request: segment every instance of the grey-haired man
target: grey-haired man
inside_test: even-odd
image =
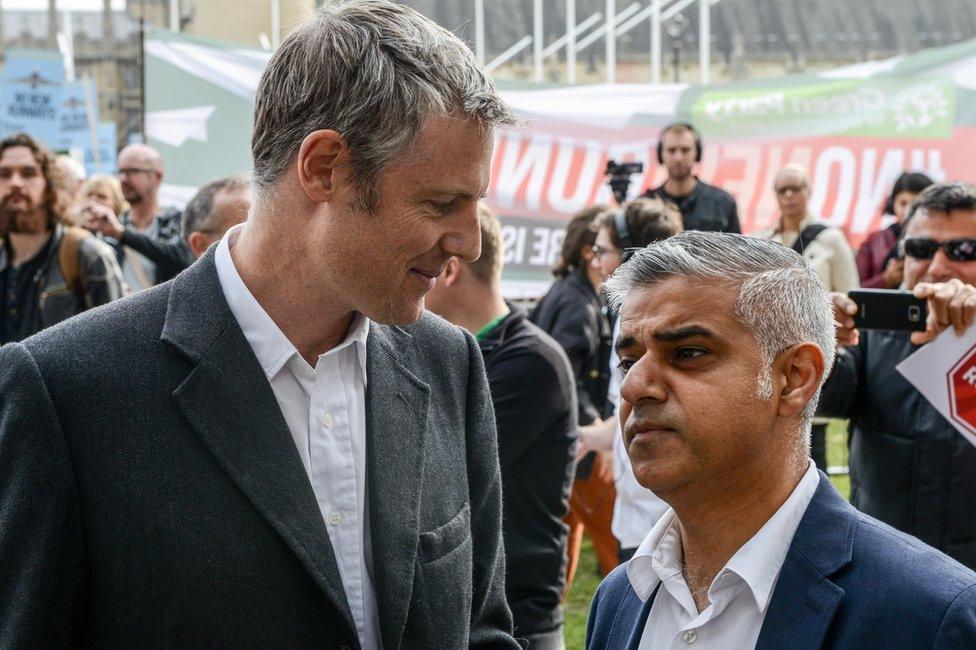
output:
[[[477,201],[488,187],[493,126],[515,121],[464,43],[410,9],[381,0],[325,5],[275,52],[257,90],[253,140],[255,199],[250,217],[173,283],[166,284],[0,352],[0,646],[421,647],[516,647],[504,594],[500,480],[492,406],[479,350],[474,338],[424,312],[424,296],[451,257],[474,260],[480,249]]]
[[[671,506],[645,538],[630,561],[610,574],[600,587],[592,605],[587,644],[591,649],[703,647],[713,648],[971,648],[976,636],[976,574],[939,552],[853,509],[808,458],[810,429],[823,380],[834,359],[834,320],[830,299],[815,270],[796,253],[776,243],[729,234],[686,232],[640,250],[604,284],[611,303],[620,307],[620,334],[616,346],[625,376],[620,390],[623,436],[636,479]]]

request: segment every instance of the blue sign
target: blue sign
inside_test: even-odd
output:
[[[89,82],[66,82],[63,87],[61,97],[58,122],[59,140],[54,148],[62,150],[68,150],[74,147],[82,149],[91,149],[93,145],[93,136],[96,143],[99,117],[98,112],[97,95],[93,83]],[[92,114],[89,118],[88,105],[92,110]]]
[[[98,161],[96,162],[95,152],[90,145],[84,148],[84,156],[86,172],[89,176],[95,174],[113,174],[116,169],[116,137],[116,124],[112,122],[103,122],[98,125]]]
[[[59,112],[65,76],[62,58],[59,54],[41,51],[11,50],[7,55],[2,88],[2,109],[0,113],[0,124],[6,133],[23,130],[53,148],[57,147],[59,138]]]

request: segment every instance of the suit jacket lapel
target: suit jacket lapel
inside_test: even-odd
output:
[[[387,648],[400,647],[409,607],[417,558],[425,435],[429,402],[429,386],[408,369],[411,336],[402,329],[371,324],[367,345],[367,389],[366,410],[367,432],[367,484],[370,530],[377,604],[382,615],[381,626],[383,646]]]
[[[329,537],[305,470],[272,390],[251,348],[227,305],[218,279],[211,250],[199,263],[177,278],[172,288],[162,338],[175,346],[197,364],[172,396],[196,433],[230,478],[281,536],[335,606],[350,630],[355,628]]]
[[[820,648],[838,607],[845,592],[828,578],[850,563],[857,520],[853,510],[834,489],[825,475],[821,474],[818,488],[800,523],[780,573],[756,646],[757,650],[781,648]]]

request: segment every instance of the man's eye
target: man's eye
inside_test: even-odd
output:
[[[699,358],[708,353],[708,350],[698,347],[682,347],[677,350],[675,354],[676,358],[680,360],[690,360]]]
[[[622,372],[620,373],[625,376],[630,368],[634,365],[634,361],[630,359],[620,359],[616,367]]]

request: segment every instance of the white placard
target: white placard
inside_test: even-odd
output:
[[[976,355],[976,327],[970,327],[963,335],[957,336],[952,328],[947,329],[934,340],[920,349],[896,366],[895,368],[971,443],[976,447],[976,428],[967,424],[964,419],[957,417],[956,410],[950,402],[955,396],[950,375],[962,369],[960,376],[967,374],[966,378],[976,387],[976,370],[968,374],[960,367],[960,363]]]

